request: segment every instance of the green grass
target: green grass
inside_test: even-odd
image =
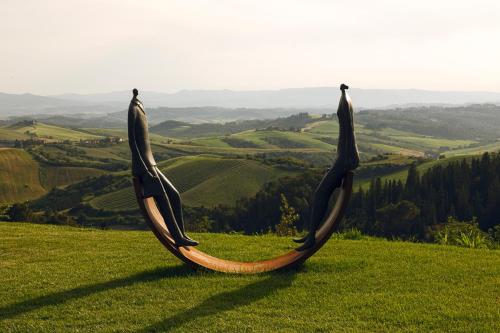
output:
[[[95,135],[100,136],[112,136],[126,138],[128,137],[128,133],[126,128],[122,129],[118,129],[112,128],[113,129],[93,128],[83,128],[82,131]],[[169,138],[153,133],[150,132],[149,135],[151,142],[156,143],[166,143]]]
[[[134,190],[132,187],[127,187],[116,191],[112,192],[101,195],[93,198],[89,201],[92,206],[99,209],[104,209],[110,211],[124,211],[134,209],[137,207],[137,203]]]
[[[370,146],[379,153],[402,154],[400,155],[413,156],[420,157],[424,156],[424,153],[420,151],[416,150],[409,149],[399,146],[395,143],[390,144],[378,143],[370,143],[369,146]]]
[[[38,123],[34,125],[14,125],[7,128],[20,134],[27,134],[25,135],[33,134],[40,138],[43,138],[55,140],[61,140],[78,141],[82,139],[96,139],[101,138],[101,136],[62,127],[44,124],[42,123]]]
[[[457,156],[468,155],[477,155],[482,154],[486,152],[496,152],[500,151],[500,141],[496,142],[476,147],[466,148],[453,150],[445,152],[444,155],[447,157]]]
[[[252,160],[223,158],[205,155],[207,156],[191,156],[172,159],[160,164],[159,167],[178,189],[185,204],[189,206],[211,206],[219,204],[233,204],[238,198],[251,196],[258,192],[263,184],[277,178],[296,174],[293,172],[287,171]],[[126,188],[93,198],[90,202],[94,207],[109,210],[127,210],[135,206],[135,195],[132,188]]]
[[[127,164],[130,160],[130,150],[127,143],[120,143],[98,147],[70,144],[53,144],[36,146],[31,149],[32,153],[38,155],[44,160],[57,165],[74,166],[79,166],[91,168],[105,168],[108,164],[116,163]],[[161,151],[165,148],[160,147],[159,151]]]
[[[20,133],[7,127],[0,127],[0,140],[7,140],[11,141],[16,140],[26,140],[30,138],[29,135],[28,135],[24,133]]]
[[[269,130],[261,130],[259,131],[246,131],[233,135],[234,137],[252,142],[257,145],[264,148],[313,148],[331,151],[334,147],[315,138],[319,137],[306,132],[299,133],[299,132]]]
[[[43,167],[40,171],[40,178],[42,186],[46,189],[50,189],[75,183],[82,181],[90,177],[97,177],[106,173],[105,171],[91,168],[79,167],[55,167],[52,166],[48,167]]]
[[[39,172],[39,166],[26,151],[19,149],[4,149],[0,148],[0,204],[18,202],[36,198],[44,194],[45,190],[40,183]]]
[[[450,163],[454,162],[458,162],[464,159],[470,159],[475,156],[470,155],[468,156],[454,156],[449,158],[430,160],[417,165],[417,169],[421,175],[431,168],[438,165],[445,166]],[[404,183],[406,180],[408,173],[408,168],[395,172],[383,175],[380,177],[382,181],[389,180],[393,180],[397,181],[400,180]],[[364,189],[368,189],[371,179],[364,179],[356,182],[355,189],[357,189],[359,185]]]
[[[497,303],[500,290],[500,252],[495,250],[476,250],[454,247],[374,240],[332,240],[299,270],[277,273],[244,276],[192,271],[167,252],[149,232],[104,231],[40,225],[0,223],[0,331],[5,332],[227,332],[431,332],[500,332],[500,311]],[[217,256],[239,259],[253,259],[272,256],[291,244],[289,239],[270,236],[252,237],[207,234],[194,234],[204,249]]]

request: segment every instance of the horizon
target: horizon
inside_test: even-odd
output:
[[[158,94],[168,94],[172,95],[184,92],[257,92],[271,91],[274,92],[287,90],[316,89],[336,89],[339,87],[331,85],[332,86],[312,86],[275,88],[267,89],[233,89],[229,88],[211,89],[184,89],[182,88],[169,91],[149,90],[137,88],[140,94],[143,92]],[[375,88],[355,87],[349,86],[349,90],[372,90],[389,91],[415,91],[441,93],[481,93],[500,94],[500,90],[496,91],[490,90],[457,90],[414,88],[387,88],[385,87]],[[22,92],[12,92],[0,91],[0,94],[15,95],[30,95],[46,97],[61,98],[65,95],[82,95],[80,96],[119,93],[127,91],[131,92],[133,88],[128,89],[117,89],[105,91],[100,91],[88,93],[83,92],[71,91],[53,94],[38,94],[30,91]]]

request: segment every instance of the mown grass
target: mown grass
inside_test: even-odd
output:
[[[454,247],[373,240],[332,240],[300,269],[284,272],[247,276],[191,271],[165,250],[150,232],[122,232],[24,224],[0,223],[0,331],[5,332],[236,332],[352,332],[356,331],[399,332],[498,332],[500,328],[500,311],[498,305],[500,289],[500,252],[492,250],[473,250]],[[270,236],[254,237],[207,234],[194,234],[205,249],[218,256],[245,259],[268,257],[290,245],[290,239]]]

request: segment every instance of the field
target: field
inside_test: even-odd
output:
[[[470,159],[478,156],[470,155],[459,155],[451,157],[442,159],[434,160],[429,160],[424,162],[417,165],[417,169],[420,174],[422,174],[433,167],[440,165],[445,166],[450,163],[463,161],[461,160],[466,159]],[[408,168],[403,168],[405,169],[395,172],[393,172],[388,174],[380,175],[382,181],[388,180],[392,180],[405,182],[408,174]],[[355,183],[355,189],[359,186],[363,187],[363,189],[367,189],[369,187],[371,180],[369,179],[358,179]]]
[[[63,186],[79,182],[91,177],[96,177],[105,174],[105,171],[97,169],[81,167],[53,167],[49,166],[47,167],[43,167],[40,172],[40,177],[41,183],[45,189],[49,190],[55,187]]]
[[[92,168],[78,167],[68,167],[42,166],[36,161],[32,157],[29,153],[21,149],[4,149],[0,148],[0,204],[19,202],[38,198],[49,190],[53,188],[67,185],[82,181],[89,177],[95,177],[104,174],[105,171]]]
[[[191,156],[172,159],[159,165],[164,174],[169,178],[179,191],[185,204],[189,206],[210,206],[218,204],[233,204],[238,198],[252,196],[259,190],[264,183],[277,178],[294,174],[294,172],[283,170],[277,167],[269,166],[257,161],[238,159],[222,158],[214,156]],[[99,196],[91,200],[91,204],[95,207],[110,210],[127,210],[135,206],[134,190],[130,187]]]
[[[496,142],[488,144],[478,146],[476,147],[466,148],[449,151],[443,154],[447,157],[456,156],[471,155],[475,154],[476,155],[481,154],[485,152],[498,151],[500,151],[500,142]]]
[[[26,151],[18,149],[0,149],[0,203],[9,203],[27,200],[38,197],[46,192],[40,183],[39,174],[39,166]]]
[[[306,119],[283,118],[294,130],[272,127],[257,130],[251,129],[224,135],[206,136],[211,127],[218,128],[217,133],[224,133],[219,129],[234,126],[217,124],[189,125],[193,137],[175,136],[176,131],[171,131],[172,138],[152,133],[153,150],[157,161],[181,193],[185,204],[192,206],[212,206],[216,204],[233,204],[237,199],[254,195],[267,182],[293,173],[276,166],[277,161],[289,158],[290,163],[299,163],[307,167],[323,168],[332,163],[337,142],[338,122],[334,119],[314,116]],[[28,175],[21,177],[17,169],[12,179],[8,179],[13,170],[4,168],[0,180],[4,185],[0,186],[0,203],[9,203],[37,198],[52,188],[69,185],[101,174],[129,175],[130,150],[127,141],[116,144],[79,144],[75,142],[33,146],[27,149],[34,158],[25,153],[22,164]],[[362,163],[356,179],[356,188],[360,185],[366,188],[374,176],[388,179],[405,180],[407,171],[403,168],[414,160],[424,158],[435,158],[440,154],[455,160],[455,156],[463,156],[500,149],[499,143],[492,140],[479,142],[472,139],[452,139],[420,134],[389,127],[374,127],[369,123],[355,125]],[[126,129],[72,129],[38,123],[30,125],[26,122],[0,128],[0,140],[7,138],[27,139],[30,133],[53,140],[64,140],[77,141],[81,139],[114,136],[127,137]],[[95,207],[113,211],[128,210],[136,205],[133,190],[129,187],[118,191],[85,198]],[[418,167],[422,172],[436,163],[448,163],[447,159],[422,163]],[[13,154],[0,153],[4,164]],[[180,123],[179,132],[185,131],[186,124]],[[360,113],[354,119],[361,119]],[[261,126],[269,125],[265,121]]]
[[[29,135],[28,135],[24,133],[20,133],[7,127],[0,127],[0,140],[24,140],[29,139]]]
[[[124,232],[0,222],[0,332],[96,332],[208,332],[338,332],[368,331],[387,332],[498,332],[500,328],[500,310],[497,303],[500,290],[500,252],[496,250],[474,250],[455,247],[375,240],[332,240],[299,270],[277,273],[243,276],[191,271],[163,249],[150,232]],[[193,234],[205,251],[223,257],[247,260],[272,256],[290,246],[289,238],[204,234]]]
[[[87,139],[97,139],[102,138],[101,136],[67,128],[40,123],[32,125],[20,124],[9,126],[7,129],[8,130],[15,132],[21,135],[34,135],[39,138],[43,138],[53,140],[62,140],[77,141]]]

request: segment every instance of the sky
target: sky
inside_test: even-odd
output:
[[[418,0],[407,1],[395,0],[338,1],[334,0],[213,0],[207,1],[129,0],[0,0],[2,15],[0,26],[2,33],[2,50],[0,54],[0,92],[42,94],[91,93],[127,90],[132,87],[159,92],[173,92],[184,89],[211,89],[254,90],[330,86],[345,82],[357,88],[410,88],[434,90],[500,91],[500,1]]]

